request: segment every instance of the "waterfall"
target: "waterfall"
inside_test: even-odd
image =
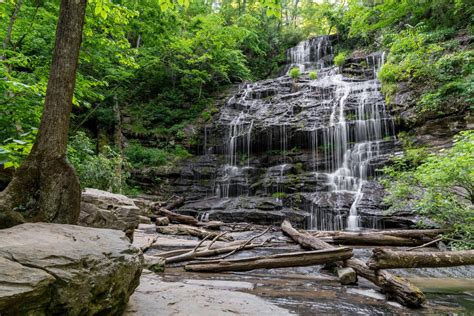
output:
[[[331,36],[324,36],[320,37],[316,37],[299,43],[294,47],[289,49],[287,52],[288,67],[286,67],[286,71],[294,67],[298,67],[301,72],[323,68],[331,65],[331,61],[333,56],[333,47],[330,41],[335,38]]]
[[[279,199],[288,193],[305,197],[301,203],[308,206],[308,228],[360,230],[361,226],[361,207],[367,203],[365,186],[375,178],[377,166],[385,159],[387,144],[395,140],[393,120],[385,108],[384,98],[380,91],[380,84],[376,77],[378,70],[384,62],[384,54],[373,54],[350,62],[361,65],[364,77],[356,78],[350,74],[352,69],[345,70],[332,65],[334,36],[320,36],[300,43],[287,51],[287,67],[280,77],[247,84],[234,95],[221,110],[219,123],[226,131],[223,141],[227,162],[220,170],[216,187],[216,195],[224,198],[252,195],[270,196],[274,193],[282,193]],[[303,72],[295,83],[286,73],[293,67],[297,67]],[[317,71],[318,79],[309,79],[308,71]],[[265,172],[251,172],[255,169],[267,168]],[[252,165],[250,155],[254,156],[257,165]],[[300,156],[295,156],[294,150],[301,150]],[[275,150],[279,152],[279,160],[274,154]]]

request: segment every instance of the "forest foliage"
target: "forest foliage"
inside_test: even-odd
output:
[[[393,159],[391,165],[385,168],[386,177],[382,181],[390,193],[385,200],[392,212],[411,210],[432,220],[441,227],[448,227],[454,229],[444,238],[456,247],[470,249],[474,248],[474,142],[474,131],[465,131],[455,136],[453,148],[445,149],[438,153],[429,153],[427,149],[414,145],[407,136],[400,139],[404,142],[405,154]],[[433,223],[421,223],[419,224],[428,226]]]

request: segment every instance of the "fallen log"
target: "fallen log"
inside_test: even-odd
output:
[[[375,248],[367,263],[368,267],[373,270],[382,269],[408,268],[437,267],[447,267],[469,265],[474,265],[474,250],[462,251],[434,252],[421,252],[395,251],[377,248]]]
[[[347,268],[343,268],[337,269],[337,275],[339,279],[341,284],[344,285],[356,284],[357,282],[357,274],[353,268],[345,267]]]
[[[157,208],[154,207],[154,212],[156,215],[165,216],[173,223],[185,224],[190,225],[197,226],[199,222],[197,219],[191,216],[179,214],[170,211],[166,209],[161,207]]]
[[[362,261],[352,257],[351,259],[344,261],[344,265],[353,269],[361,276],[380,287],[385,294],[390,298],[392,298],[404,305],[412,307],[420,307],[422,303],[426,300],[425,296],[422,291],[405,279],[404,278],[395,276],[386,271],[376,271],[370,270],[368,266]],[[281,226],[282,231],[303,247],[307,249],[331,249],[334,247],[308,233],[302,233],[292,227],[291,223],[285,219]]]
[[[406,246],[418,246],[426,243],[426,240],[423,240],[415,238],[405,238],[394,236],[378,234],[370,235],[357,236],[359,235],[349,236],[317,237],[323,241],[333,244],[347,245],[358,246],[399,246],[401,247]]]
[[[266,268],[265,269],[307,266],[320,264],[324,264],[347,259],[352,257],[352,250],[349,248],[336,248],[334,249],[320,250],[314,251],[298,252],[265,256],[259,256],[240,259],[222,260],[210,261],[203,263],[192,263],[185,265],[185,271],[206,272],[244,271]]]
[[[172,201],[168,204],[166,205],[166,209],[171,211],[172,210],[177,208],[183,205],[185,201],[185,198],[183,197],[176,197],[178,198]]]
[[[225,225],[223,222],[219,221],[210,221],[208,222],[199,222],[198,221],[197,226],[202,227],[208,229],[214,230],[218,230],[222,227],[221,226]]]
[[[422,245],[432,240],[440,234],[447,231],[438,229],[436,230],[407,230],[375,231],[350,232],[340,231],[323,231],[311,232],[312,235],[326,242],[347,245],[393,246],[417,246]]]
[[[164,217],[159,217],[155,219],[155,225],[158,226],[166,226],[170,224],[170,222],[168,218],[169,217],[162,216]]]
[[[225,241],[229,241],[233,240],[231,236],[226,236],[214,231],[210,231],[200,228],[192,226],[179,224],[171,224],[167,226],[156,226],[156,230],[158,233],[170,235],[184,235],[193,236],[197,237],[201,239],[208,238],[213,238],[220,235],[217,240]]]
[[[405,230],[372,230],[355,232],[343,231],[309,231],[310,234],[316,237],[333,237],[337,236],[341,237],[345,236],[349,238],[352,236],[358,236],[375,235],[373,234],[388,236],[395,236],[405,238],[433,238],[439,235],[451,231],[447,229],[414,229],[412,230],[408,229]]]

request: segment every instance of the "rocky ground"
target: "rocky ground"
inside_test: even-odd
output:
[[[474,269],[467,267],[444,269],[431,269],[401,270],[396,273],[408,277],[428,295],[428,303],[420,310],[410,310],[395,302],[389,301],[370,283],[360,278],[358,286],[341,286],[336,276],[318,266],[276,269],[263,269],[246,272],[214,273],[195,273],[185,272],[182,264],[174,264],[161,273],[154,273],[146,270],[142,275],[140,285],[132,296],[126,314],[131,315],[155,315],[158,309],[166,315],[227,315],[231,314],[246,315],[286,315],[290,314],[305,315],[323,314],[346,315],[375,315],[386,314],[429,315],[462,314],[474,310]],[[169,236],[155,233],[152,225],[144,225],[136,233],[135,244],[145,244],[155,240],[145,255],[154,256],[166,251],[186,248],[191,249],[197,245],[198,240],[190,237],[180,236]],[[299,251],[298,245],[288,243],[285,237],[278,232],[271,233],[278,243],[278,246],[265,247],[236,254],[233,258],[293,251]],[[230,234],[236,239],[246,239],[256,231],[249,231]],[[356,250],[357,257],[366,258],[369,254],[369,249],[361,248]],[[256,227],[257,231],[264,229]]]
[[[132,200],[124,196],[89,189],[84,193],[81,218],[81,226],[36,223],[26,224],[0,231],[0,315],[45,315],[56,313],[72,315],[95,314],[119,314],[125,310],[125,315],[286,315],[290,314],[307,315],[318,314],[355,315],[402,314],[428,315],[467,314],[474,309],[474,269],[470,267],[431,269],[395,270],[395,274],[407,277],[427,294],[428,301],[422,309],[411,310],[389,300],[372,284],[360,278],[358,285],[341,286],[339,280],[333,273],[318,266],[255,270],[246,272],[212,273],[190,273],[183,269],[184,263],[167,264],[164,271],[161,256],[165,252],[184,249],[191,250],[200,242],[197,237],[157,233],[157,225],[150,223],[150,203],[144,199]],[[227,238],[235,241],[246,240],[265,231],[255,242],[270,241],[260,247],[235,253],[229,258],[237,258],[293,252],[302,250],[276,229],[267,230],[268,226],[235,223],[222,225],[221,230],[227,232]],[[365,261],[370,254],[370,248],[355,247],[354,254]],[[123,233],[130,234],[130,226],[142,222],[133,233],[133,245]],[[222,245],[224,241],[216,241],[215,246]]]

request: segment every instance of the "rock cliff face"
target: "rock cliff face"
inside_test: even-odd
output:
[[[301,43],[288,51],[288,64],[282,76],[253,83],[244,84],[226,100],[214,122],[203,129],[200,154],[175,167],[153,174],[163,180],[161,189],[164,194],[184,195],[188,202],[178,211],[198,216],[204,219],[237,220],[264,223],[280,222],[283,217],[289,217],[300,226],[317,229],[347,229],[356,230],[362,227],[387,227],[411,225],[414,219],[410,218],[385,216],[383,200],[384,192],[376,177],[391,155],[401,150],[396,138],[396,126],[386,106],[376,75],[385,57],[380,52],[349,60],[341,67],[332,66],[334,36],[321,36]],[[302,74],[297,78],[291,78],[286,72],[297,66]],[[316,80],[311,72],[317,72]]]
[[[91,228],[68,225],[37,223],[28,223],[0,231],[0,315],[7,315],[118,315],[123,311],[130,296],[138,285],[143,263],[143,255],[139,248],[133,247],[122,231]]]

